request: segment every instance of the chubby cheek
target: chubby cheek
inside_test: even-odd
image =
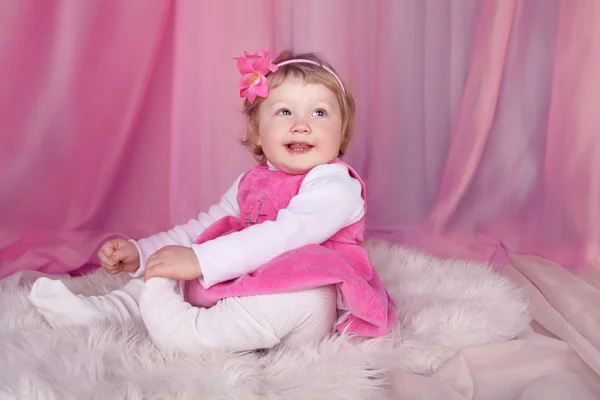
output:
[[[327,142],[328,146],[338,146],[341,144],[342,136],[341,127],[337,124],[329,123],[324,125],[320,127],[321,129],[322,135],[320,135],[323,140]]]
[[[263,151],[266,155],[272,154],[272,153],[280,142],[277,137],[275,133],[276,131],[266,129],[262,129],[258,135],[257,142],[261,147]]]
[[[259,130],[259,138],[263,145],[270,143],[276,142],[280,140],[281,132],[284,132],[285,126],[280,123],[272,123],[274,122],[262,125]]]
[[[270,119],[269,121],[264,124],[265,131],[266,131],[272,134],[276,134],[278,133],[285,132],[289,129],[291,125],[290,121],[288,121],[284,119]]]
[[[342,128],[341,121],[337,120],[329,119],[325,119],[323,120],[317,120],[312,123],[313,128],[318,130],[331,136],[337,136],[341,138],[342,132]]]

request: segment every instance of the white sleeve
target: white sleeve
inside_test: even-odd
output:
[[[239,208],[237,200],[238,186],[243,174],[238,177],[230,188],[225,193],[221,198],[219,203],[212,205],[206,213],[200,213],[196,219],[192,219],[185,224],[177,226],[167,231],[136,241],[130,240],[137,248],[140,256],[140,267],[135,272],[130,274],[134,277],[139,277],[144,274],[146,261],[148,257],[163,247],[170,245],[178,245],[187,247],[191,247],[193,243],[202,232],[218,220],[226,216],[234,216],[239,217]]]
[[[341,229],[360,220],[364,214],[364,201],[361,194],[362,190],[360,182],[350,176],[346,166],[335,164],[329,164],[316,167],[310,171],[304,179],[298,194],[292,198],[287,208],[280,210],[277,215],[276,220],[264,222],[234,233],[197,245],[192,245],[192,249],[196,252],[203,274],[199,281],[205,288],[253,272],[268,261],[285,252],[310,244],[319,244],[327,240]]]

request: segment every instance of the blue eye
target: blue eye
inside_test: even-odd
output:
[[[321,109],[318,109],[317,111],[316,109],[313,115],[320,117],[325,116],[325,111]]]
[[[291,115],[291,111],[288,109],[282,109],[277,113],[280,115]]]

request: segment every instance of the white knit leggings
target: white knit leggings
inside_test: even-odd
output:
[[[164,278],[153,278],[144,283],[141,279],[133,279],[121,290],[129,293],[139,306],[139,313],[155,345],[165,350],[172,350],[189,353],[197,351],[202,348],[220,348],[233,351],[251,350],[272,347],[283,341],[293,345],[321,339],[331,334],[336,318],[336,286],[329,286],[308,290],[288,293],[225,298],[210,308],[195,307],[184,301],[177,281]]]

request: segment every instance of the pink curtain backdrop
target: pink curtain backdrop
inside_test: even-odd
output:
[[[502,263],[507,250],[538,255],[570,267],[599,267],[600,259],[600,0],[432,0],[428,1],[290,0],[187,1],[165,0],[0,0],[0,278],[26,268],[51,273],[73,271],[96,261],[95,253],[105,239],[116,236],[139,238],[187,221],[216,201],[237,175],[253,162],[238,142],[244,130],[234,56],[259,47],[321,52],[346,77],[356,97],[358,109],[355,138],[347,159],[363,176],[369,188],[368,236],[415,246],[441,255]]]

